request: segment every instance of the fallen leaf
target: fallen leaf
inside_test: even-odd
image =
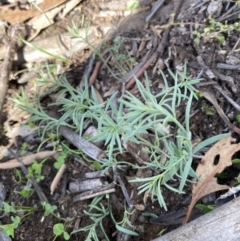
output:
[[[226,185],[219,185],[217,182],[216,174],[220,173],[227,167],[232,165],[232,160],[231,162],[232,157],[236,152],[240,150],[240,143],[236,143],[236,139],[230,136],[229,136],[219,141],[211,148],[209,150],[202,159],[200,163],[197,168],[196,172],[200,180],[193,185],[192,190],[192,200],[188,209],[187,214],[183,223],[184,224],[186,223],[190,215],[193,208],[198,200],[207,195],[214,192],[222,190],[229,189],[230,187]]]
[[[44,1],[37,5],[37,7],[32,6],[30,9],[26,10],[22,10],[19,8],[14,8],[13,10],[9,8],[8,8],[1,10],[0,9],[1,20],[3,20],[9,22],[10,24],[14,24],[18,23],[23,22],[28,19],[41,14],[42,13],[54,8],[63,3],[67,1],[65,0],[44,0]]]
[[[6,134],[7,137],[11,139],[16,138],[18,136],[25,137],[31,135],[32,135],[37,131],[38,127],[34,127],[32,128],[28,125],[21,125],[23,126],[19,126],[13,127],[14,128],[8,130]]]
[[[145,210],[145,206],[142,204],[136,204],[135,207],[137,210],[141,211]]]
[[[27,23],[31,30],[30,37],[28,37],[27,41],[32,41],[41,31],[42,30],[51,25],[54,23],[54,19],[59,12],[64,8],[64,5],[62,4],[42,14],[30,19]]]

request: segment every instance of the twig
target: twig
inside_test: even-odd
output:
[[[234,80],[233,77],[224,75],[219,72],[215,69],[212,69],[212,72],[221,80],[228,82],[230,85],[231,86],[235,85],[234,84]]]
[[[235,132],[239,134],[240,134],[240,129],[235,126],[229,122],[229,121],[227,117],[224,113],[222,109],[218,104],[216,99],[213,93],[209,92],[202,92],[203,97],[204,97],[209,101],[212,103],[219,115],[228,127]]]
[[[118,182],[119,183],[122,190],[124,196],[128,205],[130,208],[134,206],[133,205],[131,201],[126,188],[125,185],[122,180],[119,174],[117,174],[117,178]]]
[[[238,9],[236,12],[232,12],[238,7],[238,5],[236,2],[227,12],[221,15],[222,16],[216,19],[217,22],[221,22],[226,20],[235,15],[239,13]]]
[[[82,138],[69,127],[68,126],[60,125],[59,129],[58,130],[60,134],[64,137],[71,143],[76,147],[82,151],[91,158],[98,161],[105,156],[105,152],[103,151],[95,145],[90,142],[89,142]],[[58,119],[60,118],[59,113],[58,113],[55,111],[50,112],[49,110],[48,115],[54,118]]]
[[[115,184],[113,183],[110,184],[100,188],[98,188],[94,190],[88,191],[77,195],[73,198],[73,202],[82,201],[80,200],[85,200],[98,196],[106,194],[115,192],[116,191],[114,187],[115,187]]]
[[[24,29],[19,25],[15,25],[10,29],[8,39],[5,41],[8,43],[6,49],[5,53],[5,57],[2,65],[0,79],[0,88],[1,92],[0,97],[0,123],[1,121],[1,115],[5,98],[7,91],[10,72],[12,68],[12,61],[14,57],[15,52],[17,49],[19,44],[18,42],[18,38],[22,33],[20,31]]]
[[[148,23],[157,11],[158,11],[165,1],[166,0],[158,0],[153,7],[150,12],[145,19],[145,22]]]
[[[101,66],[101,62],[99,61],[97,62],[96,62],[93,72],[89,80],[89,86],[93,85],[93,84],[95,81],[97,77],[99,70]]]
[[[215,85],[214,88],[218,90],[225,98],[236,110],[240,112],[240,107],[233,99],[228,96],[220,86]]]
[[[54,155],[58,152],[55,151],[45,151],[38,153],[22,157],[23,158],[22,163],[24,165],[28,165],[32,164],[32,161],[35,160],[43,159]],[[0,169],[10,169],[18,167],[20,167],[20,163],[16,160],[18,159],[13,159],[6,162],[0,163]]]
[[[66,164],[63,164],[58,171],[52,182],[50,187],[51,195],[53,194],[58,184],[62,177],[62,176],[64,173],[66,169]]]
[[[240,65],[233,65],[222,63],[218,63],[217,66],[217,68],[231,70],[236,70],[240,69]]]
[[[78,87],[77,88],[77,89],[81,89],[80,88],[81,83],[85,83],[84,82],[86,78],[88,81],[91,72],[92,72],[94,62],[95,58],[95,57],[96,56],[92,55],[86,68],[85,69],[81,82],[80,82]]]
[[[103,157],[104,153],[103,151],[93,144],[89,142],[82,138],[70,128],[66,126],[60,126],[59,129],[60,134],[63,136],[76,147],[83,151],[84,153],[93,159],[98,161]]]
[[[30,180],[36,191],[41,201],[41,202],[45,202],[48,203],[48,200],[44,193],[42,191],[40,187],[35,180],[31,177],[30,176]],[[26,177],[28,175],[28,171],[26,167],[24,166],[22,162],[15,153],[16,152],[14,152],[10,149],[8,149],[10,153],[14,156],[20,165],[20,166],[22,170]]]

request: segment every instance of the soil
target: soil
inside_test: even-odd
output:
[[[146,69],[151,85],[151,92],[156,94],[162,91],[163,85],[161,69],[167,77],[170,85],[174,83],[168,73],[167,67],[174,72],[182,69],[186,63],[188,76],[202,78],[201,82],[195,87],[201,92],[210,92],[214,94],[220,107],[223,111],[232,125],[238,127],[239,123],[236,119],[238,111],[214,86],[220,86],[227,95],[232,98],[236,105],[240,104],[239,93],[240,92],[239,71],[240,56],[238,52],[239,32],[236,28],[230,31],[220,32],[220,27],[216,26],[212,34],[201,35],[197,43],[195,31],[198,25],[197,33],[203,33],[205,26],[209,26],[209,19],[213,18],[217,22],[231,24],[238,22],[237,14],[230,17],[230,13],[237,11],[238,7],[227,13],[236,4],[231,0],[229,7],[227,2],[218,1],[221,5],[220,11],[209,10],[210,2],[205,1],[200,4],[193,0],[185,0],[175,22],[180,24],[173,25],[165,45],[165,51]],[[175,222],[177,218],[174,213],[182,210],[186,210],[191,200],[191,182],[184,189],[184,194],[178,194],[163,188],[162,192],[168,209],[167,211],[160,207],[155,197],[151,200],[142,194],[138,195],[138,184],[128,183],[128,178],[150,176],[153,170],[142,171],[133,169],[128,165],[118,172],[131,198],[131,202],[137,207],[131,217],[132,223],[135,227],[134,231],[139,233],[138,237],[127,235],[121,239],[120,235],[110,217],[104,218],[103,225],[110,240],[136,240],[144,241],[156,239],[161,232],[166,233],[180,226],[184,216]],[[150,52],[154,53],[161,41],[174,5],[174,1],[166,1],[148,24],[143,21],[149,13],[149,9],[126,18],[112,17],[98,17],[99,11],[106,10],[94,7],[92,1],[85,0],[80,3],[84,15],[94,25],[103,26],[106,22],[112,24],[114,30],[108,37],[102,47],[103,54],[118,38],[124,42],[118,54],[122,54],[135,58],[135,63],[127,67],[129,72]],[[65,220],[64,224],[66,231],[70,233],[74,230],[90,225],[92,221],[84,212],[93,199],[73,202],[75,194],[69,194],[69,184],[79,179],[84,179],[86,173],[93,171],[92,167],[84,161],[71,154],[65,161],[67,168],[55,192],[51,196],[50,189],[51,183],[57,172],[53,165],[56,160],[52,157],[48,158],[43,167],[42,173],[45,178],[38,184],[51,205],[58,206],[55,214]],[[60,222],[58,217],[51,215],[45,216],[38,196],[35,191],[29,198],[23,198],[19,193],[26,184],[27,180],[22,172],[20,182],[18,172],[13,170],[1,170],[0,181],[6,189],[6,197],[4,201],[14,206],[33,207],[34,213],[26,217],[15,230],[14,241],[34,240],[39,241],[49,241],[54,239],[52,229],[55,224]],[[218,134],[234,131],[225,122],[207,99],[201,97],[192,104],[190,126],[194,144]],[[121,90],[123,84],[119,80],[128,74],[119,72],[112,56],[108,60],[111,73],[103,64],[95,79],[93,85],[98,91],[103,100],[109,98],[117,89]],[[12,113],[13,104],[10,98],[21,92],[21,87],[30,94],[32,86],[29,82],[20,85],[15,77],[10,79],[8,93],[1,118],[2,126],[11,128],[25,122],[27,115],[19,112]],[[2,133],[0,140],[0,152],[1,163],[10,160],[14,156],[3,157],[2,150],[7,146],[12,148],[19,154],[24,142],[29,144],[24,151],[24,155],[36,153],[41,141],[39,136],[36,132],[31,138],[16,136],[11,138]],[[69,82],[75,87],[79,84],[89,63],[93,51],[87,48],[76,56],[68,66],[64,66],[64,71]],[[115,220],[121,221],[124,210],[128,206],[120,184],[116,185],[114,193],[109,194],[109,199],[103,198],[102,205],[107,207],[110,202]],[[226,178],[220,179],[220,184],[234,185],[239,172],[237,165],[225,170]],[[172,217],[165,223],[159,223],[151,217],[142,215],[144,213],[151,213],[159,217],[167,213],[173,213]],[[131,163],[138,162],[130,150],[116,157],[119,160],[123,159]],[[87,232],[79,232],[72,235],[70,241],[87,240]],[[186,103],[182,103],[178,109],[178,118],[183,122]],[[69,22],[69,15],[63,20],[59,20],[56,24],[57,28],[63,29]],[[111,183],[116,181],[113,174],[109,173],[100,179],[105,182]],[[0,223],[5,224],[11,222],[11,214],[3,213]],[[43,105],[48,108],[48,104],[55,100],[53,96],[42,99]],[[97,226],[98,240],[105,240],[102,230]],[[77,22],[81,20],[79,13],[73,11],[72,16]],[[139,95],[137,88],[133,85],[129,90],[135,95]],[[193,158],[193,169],[197,167],[201,159]],[[48,146],[49,142],[45,142],[41,150],[52,150]],[[45,38],[50,34],[51,30],[47,29],[42,33]],[[229,64],[225,69],[219,67],[219,63]],[[18,71],[26,67],[26,63],[18,66]],[[208,149],[203,149],[199,155],[204,155]],[[139,48],[143,42],[147,43],[143,48]],[[65,139],[61,137],[60,142],[66,143]],[[144,76],[140,76],[139,80],[144,81]],[[61,237],[57,237],[58,241],[65,240]],[[233,158],[239,158],[237,153]],[[24,214],[18,212],[19,217]],[[113,73],[119,78],[114,78]],[[97,57],[95,61],[101,61]],[[46,63],[36,64],[40,66]],[[179,183],[173,182],[173,186]],[[222,193],[218,192],[216,197]],[[92,14],[88,14],[91,9]],[[41,39],[41,35],[37,37]],[[220,40],[224,37],[224,41]]]

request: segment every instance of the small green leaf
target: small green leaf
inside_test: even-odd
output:
[[[102,170],[103,168],[99,162],[98,161],[94,161],[90,166],[94,169],[97,170]]]
[[[42,203],[43,206],[45,210],[44,215],[45,216],[47,216],[52,213],[57,209],[57,206],[56,205],[52,205],[48,203]]]
[[[240,115],[238,115],[240,114],[236,115],[236,120],[239,124],[240,122]]]
[[[208,205],[200,204],[196,204],[195,207],[196,208],[200,210],[204,213],[206,214],[207,213],[211,211],[215,208],[215,205]]]
[[[31,122],[29,122],[28,125],[30,128],[34,128],[35,127],[35,123]]]
[[[15,217],[11,216],[11,220],[14,222],[10,224],[0,225],[0,226],[3,230],[5,234],[9,237],[12,236],[14,239],[14,231],[19,225],[21,221],[21,219],[17,216]]]
[[[57,160],[54,164],[54,166],[57,170],[58,169],[65,163],[66,156],[67,158],[68,152],[67,151],[64,151],[60,152],[60,153],[57,158]]]
[[[218,42],[219,40],[220,44],[222,44],[226,41],[225,40],[224,36],[220,36],[222,37],[218,37]]]
[[[15,207],[12,206],[5,202],[2,202],[4,211],[8,213],[13,212],[11,213],[16,213],[16,211]]]
[[[233,165],[234,164],[236,164],[240,163],[240,159],[236,159],[238,158],[232,160]]]
[[[14,227],[16,229],[20,223],[21,221],[20,217],[18,216],[15,217],[11,216],[11,220],[13,221]]]
[[[18,193],[20,194],[20,195],[25,198],[29,198],[34,192],[34,190],[26,187]]]
[[[221,179],[225,179],[229,178],[229,174],[228,173],[223,171],[223,172],[217,174],[216,176],[217,178],[223,180]]]
[[[70,236],[65,230],[63,234],[65,240],[69,240],[70,238]]]
[[[140,7],[139,0],[130,0],[127,5],[127,10],[132,10],[136,9]]]
[[[6,224],[4,225],[0,225],[0,226],[3,230],[6,236],[7,235],[8,237],[12,236],[14,239],[14,225],[12,224]]]
[[[62,223],[58,223],[54,225],[53,228],[53,232],[56,236],[60,236],[64,231],[64,225]]]

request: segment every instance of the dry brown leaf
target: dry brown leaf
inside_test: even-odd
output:
[[[12,24],[23,22],[28,19],[38,15],[51,9],[67,1],[65,0],[44,0],[43,2],[37,5],[38,9],[35,7],[33,7],[27,10],[22,10],[18,8],[16,8],[13,10],[9,8],[5,8],[1,10],[0,11],[0,19],[8,22]]]
[[[145,210],[145,206],[142,204],[136,204],[135,207],[137,210],[141,211]]]
[[[51,25],[54,23],[54,19],[59,12],[64,8],[64,4],[62,4],[40,15],[36,16],[28,21],[27,24],[32,30],[27,40],[30,41],[32,41],[41,31],[42,30]]]
[[[23,164],[25,165],[29,165],[31,164],[33,160],[41,160],[48,157],[55,155],[58,152],[54,151],[41,151],[43,152],[38,152],[38,153],[26,156],[20,158]],[[16,159],[12,159],[12,160],[2,163],[0,163],[0,169],[11,169],[16,167],[20,167],[21,163],[19,163]]]
[[[227,167],[232,165],[232,160],[231,162],[232,157],[236,152],[240,150],[240,143],[236,143],[236,139],[230,136],[229,136],[219,141],[205,154],[197,168],[196,172],[200,179],[200,181],[193,185],[192,192],[192,200],[190,205],[186,216],[184,221],[184,225],[186,223],[190,215],[193,208],[198,200],[203,197],[211,193],[221,190],[229,189],[230,187],[226,185],[219,185],[217,182],[216,174],[220,173]]]

